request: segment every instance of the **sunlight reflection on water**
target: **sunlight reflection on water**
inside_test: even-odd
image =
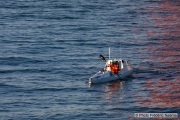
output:
[[[146,33],[150,38],[149,42],[153,44],[148,45],[146,49],[149,54],[151,54],[151,59],[153,63],[158,63],[150,68],[152,73],[154,71],[158,73],[152,75],[148,78],[145,80],[143,88],[147,90],[149,94],[149,96],[143,97],[139,97],[142,95],[135,95],[136,98],[137,96],[137,102],[142,105],[144,105],[149,108],[156,107],[161,107],[159,108],[168,107],[180,107],[180,100],[179,102],[180,94],[180,86],[179,88],[180,82],[180,78],[179,74],[180,68],[179,60],[180,50],[179,46],[180,42],[180,26],[180,10],[180,5],[179,7],[180,2],[174,2],[167,0],[163,2],[158,3],[157,7],[151,7],[147,8],[151,11],[151,14],[146,15],[155,23],[153,27],[153,29],[150,29],[146,30]]]

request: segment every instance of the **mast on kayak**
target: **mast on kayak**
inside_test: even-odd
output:
[[[110,46],[109,48],[109,61],[110,59]]]

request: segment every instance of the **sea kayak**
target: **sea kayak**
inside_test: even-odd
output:
[[[126,78],[127,77],[132,75],[133,73],[133,68],[131,64],[126,60],[118,59],[105,60],[105,59],[101,54],[100,57],[101,58],[105,61],[105,65],[103,70],[102,71],[98,71],[97,73],[93,75],[89,78],[89,82],[90,84],[95,83],[100,83],[114,81]]]

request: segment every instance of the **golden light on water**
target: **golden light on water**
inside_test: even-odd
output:
[[[146,29],[146,34],[151,38],[156,38],[151,40],[148,40],[155,44],[153,44],[147,45],[145,49],[150,55],[151,53],[151,59],[154,63],[159,62],[162,64],[160,65],[153,66],[149,69],[158,73],[156,74],[151,75],[152,79],[148,79],[144,80],[144,84],[142,88],[147,90],[149,95],[150,96],[142,97],[141,93],[137,93],[136,95],[133,95],[138,99],[135,101],[141,105],[151,108],[152,107],[161,107],[159,108],[168,107],[180,107],[180,100],[179,102],[180,94],[180,78],[179,74],[180,68],[179,58],[180,52],[180,18],[180,3],[178,0],[177,2],[173,1],[166,0],[158,3],[156,7],[152,7],[152,6],[148,8],[151,13],[146,16],[151,19],[154,24],[154,28],[150,29]],[[163,12],[164,14],[161,13]]]

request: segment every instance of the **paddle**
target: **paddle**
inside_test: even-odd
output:
[[[99,56],[102,60],[106,62],[106,60],[103,55],[99,54],[101,55]]]

